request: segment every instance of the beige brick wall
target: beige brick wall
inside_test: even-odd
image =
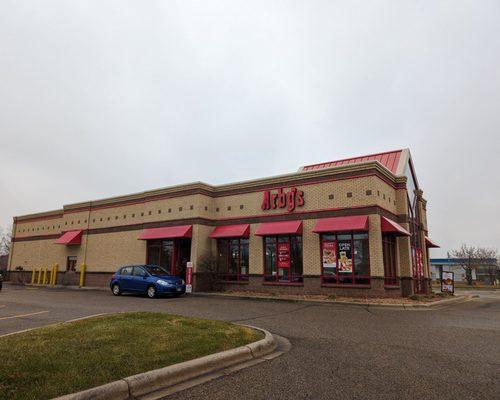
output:
[[[86,256],[86,263],[88,272],[114,272],[121,265],[146,263],[146,241],[137,239],[141,232],[141,230],[101,234],[88,235],[88,246]]]
[[[129,231],[87,235],[82,236],[82,246],[67,246],[55,244],[53,239],[27,242],[17,242],[13,258],[13,267],[20,265],[26,270],[58,263],[61,271],[65,269],[67,256],[73,255],[78,257],[78,266],[84,262],[86,249],[86,263],[89,272],[114,272],[119,265],[142,263],[146,261],[146,242],[138,239],[141,229]],[[317,221],[316,219],[303,220],[303,275],[321,275],[320,236],[312,231]],[[191,247],[191,259],[194,263],[196,272],[197,265],[205,254],[216,254],[216,241],[208,237],[215,227],[195,224],[193,228],[193,235]],[[369,235],[369,242],[371,273],[374,277],[384,275],[380,225],[380,217],[376,215],[369,215],[370,228]],[[264,270],[264,251],[263,238],[254,234],[261,224],[251,224],[250,235],[250,251],[249,268],[250,274],[262,274]],[[405,253],[400,250],[400,264]]]
[[[402,214],[406,215],[408,212],[408,198],[406,189],[397,189],[396,191],[395,189],[396,201],[396,213],[398,214]]]
[[[140,203],[124,206],[95,209],[90,212],[86,211],[78,212],[66,212],[62,217],[39,221],[30,222],[18,221],[15,237],[20,238],[30,236],[55,235],[65,231],[71,230],[104,228],[198,217],[213,219],[222,219],[265,214],[269,215],[286,213],[286,209],[277,209],[264,212],[261,209],[263,191],[259,190],[255,192],[216,198],[212,198],[205,195],[193,195]],[[311,185],[296,186],[305,192],[305,205],[295,211],[309,211],[334,208],[343,208],[357,206],[379,205],[393,212],[397,212],[396,190],[376,176],[368,176],[359,178],[328,182]],[[335,195],[333,199],[328,199],[331,194]],[[367,190],[371,190],[371,195],[367,195]],[[352,197],[347,197],[347,193],[352,193]]]
[[[198,266],[199,264],[205,256],[211,255],[216,256],[216,240],[209,238],[209,236],[215,227],[210,226],[202,225],[195,224],[197,225],[193,225],[193,235],[191,245],[191,260],[193,263],[194,272],[198,272]]]
[[[264,245],[263,238],[255,235],[255,234],[260,224],[250,224],[250,230],[249,257],[249,274],[264,274]]]
[[[303,220],[303,275],[321,275],[321,262],[320,239],[320,235],[316,233],[312,232],[317,221],[318,220]]]
[[[146,255],[146,242],[137,240],[144,223],[181,220],[197,217],[212,219],[222,219],[261,215],[269,215],[286,213],[285,209],[262,211],[261,206],[264,191],[260,190],[254,192],[214,198],[200,194],[143,202],[124,206],[93,209],[90,213],[86,211],[73,212],[68,210],[60,217],[37,221],[19,221],[16,225],[16,238],[47,235],[58,236],[64,231],[89,228],[93,229],[137,225],[137,230],[123,232],[92,234],[88,236],[87,263],[89,271],[112,272],[118,265],[144,262]],[[295,212],[377,205],[396,213],[406,213],[406,190],[397,190],[375,175],[364,177],[297,186],[298,190],[304,190],[305,207],[297,208]],[[86,234],[81,246],[75,247],[54,244],[54,239],[15,242],[12,260],[12,269],[19,265],[28,270],[43,264],[57,263],[65,268],[67,255],[77,255],[79,265],[83,260],[83,252],[85,248]],[[311,233],[316,220],[304,220],[303,253],[303,270],[305,275],[319,275],[321,270],[319,243],[319,235]],[[211,252],[215,255],[215,240],[207,238],[214,227],[194,224],[191,259],[196,264],[204,253]],[[370,257],[372,268],[372,274],[383,275],[379,221],[376,216],[370,216]],[[259,224],[252,224],[250,246],[250,274],[263,274],[263,239],[254,235]],[[291,186],[284,185],[285,191]],[[347,193],[353,194],[348,198]]]
[[[400,276],[409,277],[413,275],[412,266],[410,241],[409,237],[403,236],[397,238],[398,253],[399,261],[399,270]],[[409,229],[408,224],[401,224],[405,229]]]
[[[28,242],[16,242],[13,254],[11,268],[13,271],[17,266],[22,266],[24,270],[31,270],[35,268],[48,267],[58,263],[60,271],[65,270],[68,256],[77,256],[78,267],[83,261],[86,238],[82,237],[82,246],[67,246],[55,244],[53,239],[47,240],[39,240]]]
[[[375,176],[327,182],[313,185],[298,185],[296,189],[304,191],[305,203],[303,207],[298,207],[295,211],[309,211],[334,208],[343,208],[357,206],[379,205],[391,211],[396,212],[396,190],[389,185]],[[215,218],[228,218],[263,214],[261,207],[263,196],[263,190],[252,193],[216,198],[213,205],[220,210],[215,212]],[[277,209],[265,211],[266,215],[286,213],[286,209]],[[372,194],[367,196],[366,190],[371,190]],[[284,191],[288,192],[289,186],[284,186]],[[353,197],[347,197],[347,193],[351,193]],[[334,199],[328,199],[333,193]],[[239,209],[242,204],[243,209]]]
[[[370,272],[372,276],[377,276],[384,277],[383,252],[382,243],[380,215],[369,215],[369,243],[370,265]]]

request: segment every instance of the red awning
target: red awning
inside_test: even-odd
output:
[[[81,230],[77,230],[75,231],[68,231],[62,234],[55,242],[56,244],[73,245],[80,245],[81,243],[82,235],[83,231]]]
[[[255,235],[262,236],[266,236],[284,234],[302,234],[302,221],[284,221],[280,222],[274,222],[262,223],[256,231]]]
[[[245,237],[249,237],[250,224],[240,224],[238,225],[217,226],[209,236],[211,238],[216,238]]]
[[[431,240],[429,237],[425,236],[425,241],[427,249],[428,248],[440,248],[440,246]]]
[[[387,233],[394,233],[397,235],[407,236],[411,236],[410,232],[394,221],[385,217],[381,216],[381,231]]]
[[[355,231],[368,231],[368,215],[362,215],[360,216],[350,216],[342,217],[324,218],[317,221],[313,231],[317,233],[330,232]]]
[[[192,236],[192,225],[182,225],[180,226],[176,226],[156,228],[152,228],[144,229],[140,236],[137,238],[140,240],[167,239],[174,238],[187,238]]]

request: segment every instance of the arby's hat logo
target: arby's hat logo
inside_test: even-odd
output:
[[[268,190],[263,193],[263,200],[261,206],[262,210],[267,210],[281,208],[279,209],[286,208],[288,212],[294,211],[296,207],[302,207],[304,204],[304,192],[295,188],[291,188],[288,192],[285,192],[283,188],[279,188],[276,194]]]

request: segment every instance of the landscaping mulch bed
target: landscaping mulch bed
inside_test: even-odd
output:
[[[262,298],[291,300],[302,301],[319,301],[341,303],[341,302],[375,304],[392,304],[396,305],[407,304],[426,304],[452,297],[451,295],[445,294],[419,295],[414,295],[408,298],[396,297],[398,298],[376,297],[353,297],[330,295],[298,295],[276,294],[265,292],[230,291],[229,291],[221,292],[214,293],[221,295]]]

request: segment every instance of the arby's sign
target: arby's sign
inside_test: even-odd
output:
[[[263,211],[274,209],[282,209],[286,208],[287,211],[290,212],[294,211],[296,207],[301,207],[305,205],[304,198],[304,192],[294,187],[286,191],[282,187],[275,192],[268,190],[263,193],[263,199],[261,207]]]

